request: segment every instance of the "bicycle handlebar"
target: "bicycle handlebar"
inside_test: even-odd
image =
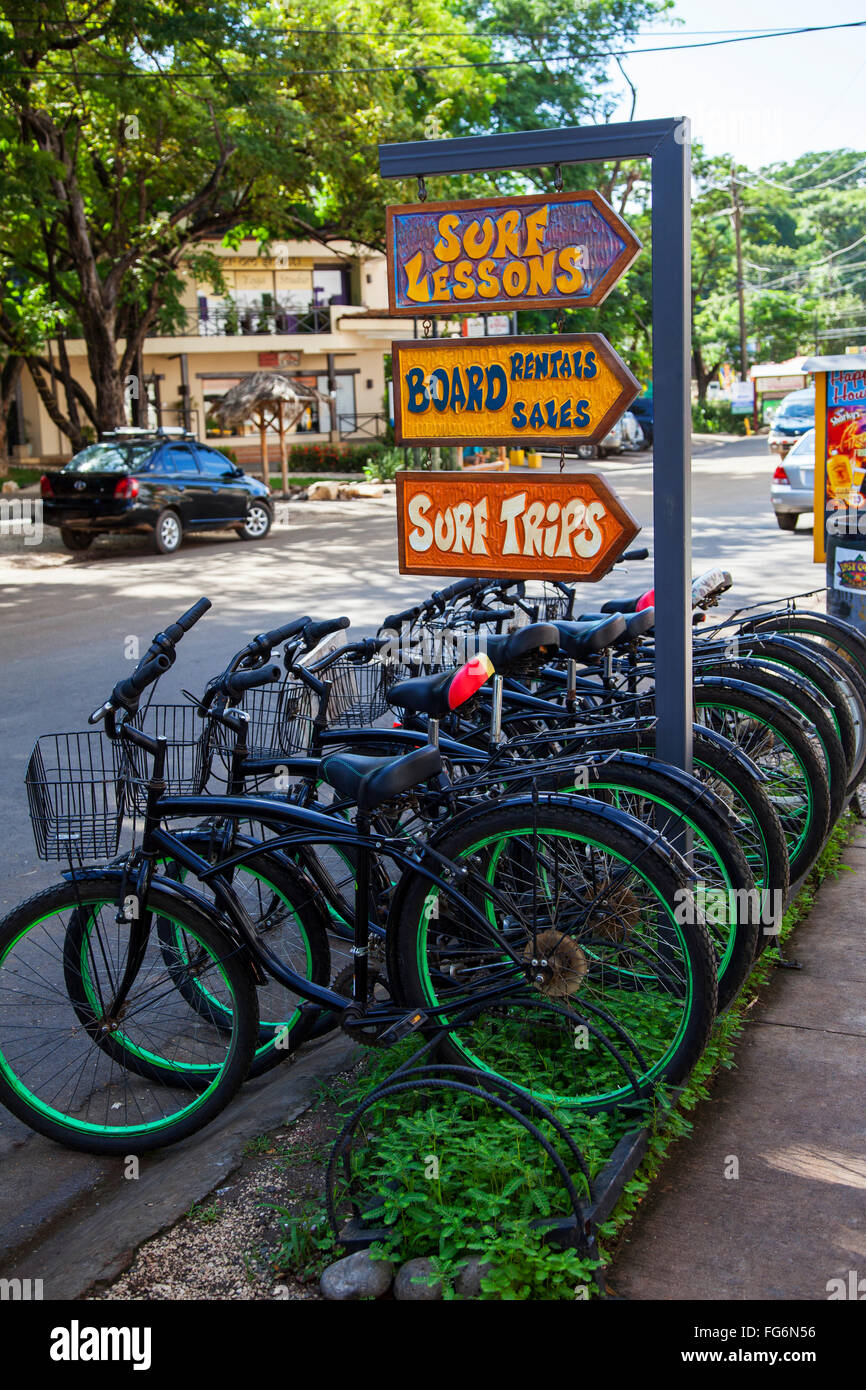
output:
[[[309,622],[304,631],[304,641],[309,651],[326,637],[336,632],[350,628],[350,619],[344,616],[336,619]]]
[[[176,658],[175,648],[181,639],[212,606],[210,599],[203,597],[163,631],[156,634],[150,646],[130,676],[116,683],[108,700],[89,716],[89,723],[95,724],[117,709],[123,709],[130,715],[136,712],[139,695],[172,666]]]
[[[250,689],[280,680],[282,676],[281,668],[276,663],[249,671],[236,672],[223,677],[218,684],[218,689],[231,698],[237,698],[245,692]]]

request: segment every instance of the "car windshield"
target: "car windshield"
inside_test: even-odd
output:
[[[154,447],[153,443],[100,443],[89,446],[73,457],[64,468],[63,472],[99,473],[132,472],[143,467],[153,452]]]
[[[813,420],[815,408],[813,399],[805,401],[794,401],[783,403],[776,421],[789,420],[799,422],[806,420]]]
[[[790,458],[796,456],[800,457],[806,455],[813,461],[814,457],[815,433],[815,429],[810,429],[796,442],[790,450],[788,456]]]

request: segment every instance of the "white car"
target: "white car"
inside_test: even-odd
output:
[[[638,451],[644,447],[645,439],[643,430],[635,415],[630,411],[626,411],[614,424],[611,429],[598,445],[582,444],[578,446],[577,454],[580,459],[604,458],[611,453]]]
[[[783,530],[792,531],[796,528],[797,518],[800,514],[814,512],[814,467],[815,433],[814,428],[801,435],[791,447],[785,457],[777,463],[772,479],[770,495],[778,526]]]

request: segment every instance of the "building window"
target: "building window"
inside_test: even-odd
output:
[[[331,305],[342,305],[350,303],[349,272],[347,267],[319,265],[313,269],[313,307],[327,307]]]

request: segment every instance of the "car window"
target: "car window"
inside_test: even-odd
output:
[[[215,450],[200,446],[197,450],[201,471],[208,476],[222,477],[233,470],[233,463],[224,455]]]
[[[89,446],[74,456],[64,467],[63,472],[79,472],[84,473],[137,471],[143,468],[152,454],[154,447],[152,443],[144,444],[98,443]]]
[[[198,473],[198,467],[193,450],[186,444],[170,444],[165,446],[159,458],[159,471],[169,473]]]
[[[793,446],[789,452],[789,457],[807,455],[814,460],[815,430],[811,429],[804,434]]]
[[[793,402],[785,403],[777,419],[783,418],[800,421],[813,419],[815,410],[814,402],[803,401],[805,402]]]

